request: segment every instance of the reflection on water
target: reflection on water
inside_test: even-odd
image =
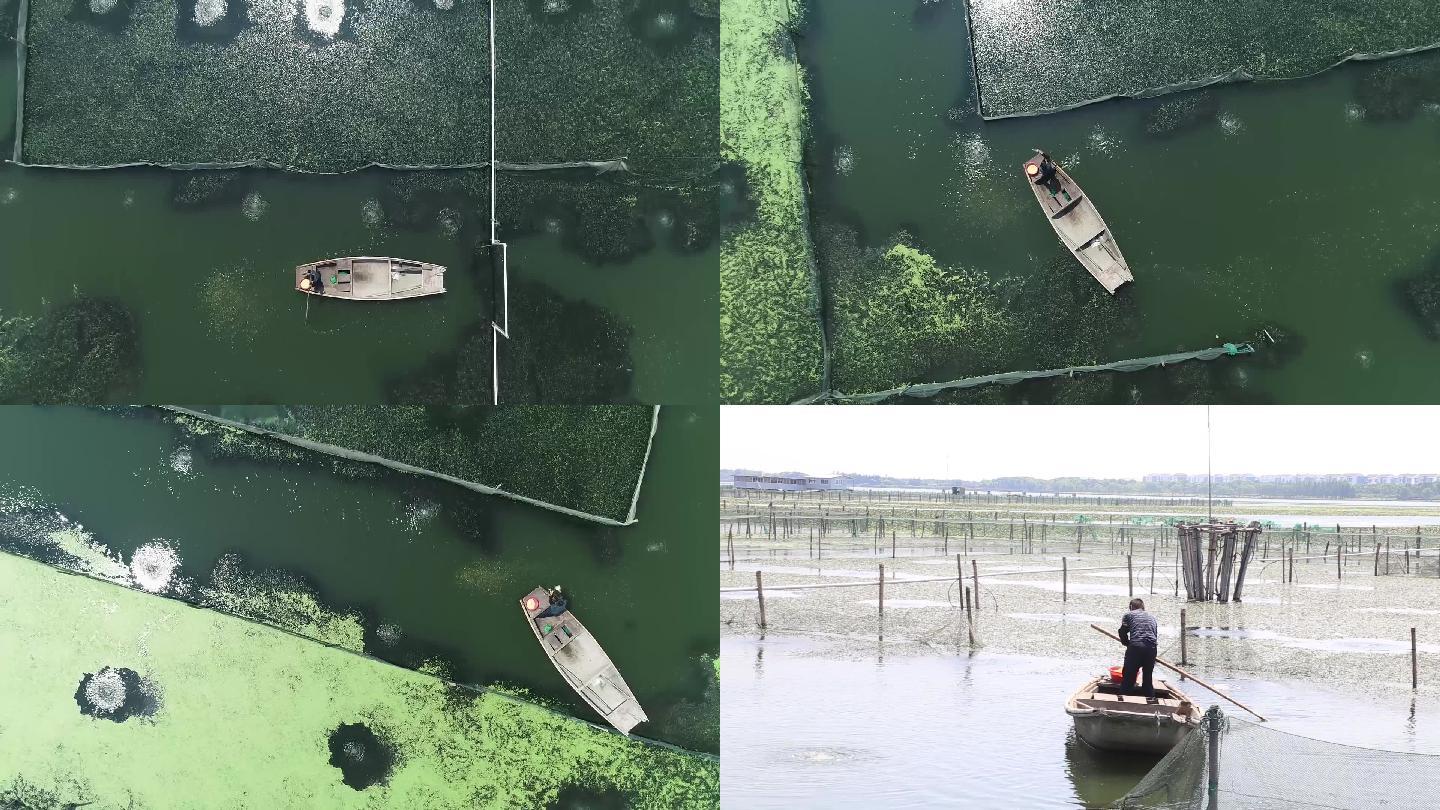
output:
[[[722,689],[722,790],[727,806],[750,808],[791,807],[1103,807],[1126,793],[1157,760],[1095,751],[1076,740],[1062,701],[1107,662],[986,654],[909,656],[904,645],[772,635],[761,640],[750,637],[722,637],[721,656],[727,670]],[[1359,696],[1307,685],[1246,679],[1216,680],[1216,684],[1267,715],[1271,727],[1305,736],[1373,748],[1440,753],[1440,706],[1413,703],[1408,696]],[[1197,685],[1181,685],[1197,702],[1219,702]]]

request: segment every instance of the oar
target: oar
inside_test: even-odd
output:
[[[1157,656],[1156,661],[1187,679],[1193,681],[1262,720],[1266,722],[1266,718],[1238,701],[1223,693],[1179,667]],[[1091,628],[1119,642],[1120,640],[1116,635],[1092,623]]]

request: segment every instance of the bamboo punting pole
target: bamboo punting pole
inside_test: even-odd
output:
[[[1266,718],[1238,701],[1218,690],[1179,667],[1157,656],[1156,662],[1176,672],[1186,679],[1194,682],[1209,690],[1260,719],[1265,722]],[[1119,637],[1092,623],[1091,628],[1119,642]]]

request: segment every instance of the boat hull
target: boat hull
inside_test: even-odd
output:
[[[1157,703],[1149,703],[1142,697],[1125,695],[1106,677],[1098,677],[1089,681],[1067,699],[1064,709],[1073,720],[1077,737],[1091,747],[1106,751],[1129,752],[1164,755],[1200,725],[1201,713],[1185,694],[1162,679],[1154,681]]]
[[[570,611],[565,611],[555,616],[539,617],[551,606],[545,588],[536,588],[520,601],[520,607],[536,639],[557,670],[577,694],[609,723],[623,733],[629,734],[637,724],[648,721],[648,717],[612,662],[596,640]],[[536,608],[527,608],[527,600],[535,600]]]
[[[1022,174],[1035,196],[1057,236],[1094,278],[1112,295],[1120,287],[1135,280],[1108,227],[1093,203],[1073,179],[1057,163],[1055,176],[1050,183],[1036,183],[1031,180],[1027,167],[1039,164],[1042,156],[1038,155],[1022,164]]]
[[[431,263],[386,257],[342,257],[303,264],[295,268],[294,288],[300,292],[318,297],[362,301],[391,301],[440,295],[445,292],[444,281],[445,267]],[[320,270],[323,282],[323,292],[317,293],[302,286],[302,281],[311,269]]]

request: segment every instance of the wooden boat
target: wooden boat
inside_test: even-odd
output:
[[[1112,295],[1121,285],[1134,281],[1132,273],[1097,208],[1059,164],[1051,160],[1056,173],[1046,182],[1034,182],[1040,175],[1041,165],[1046,155],[1038,153],[1022,165],[1022,173],[1060,239],[1091,274]]]
[[[383,257],[344,257],[303,264],[295,268],[295,289],[303,293],[341,299],[376,301],[408,299],[445,293],[444,280],[445,267],[427,262]],[[323,292],[317,293],[308,288],[306,275],[313,268],[321,272]]]
[[[536,618],[551,605],[545,588],[536,588],[520,601],[520,605],[535,636],[552,663],[568,683],[585,701],[618,730],[628,735],[634,726],[649,719],[614,665],[595,639],[571,612],[565,611],[556,616]]]
[[[1089,681],[1067,699],[1064,710],[1073,718],[1077,736],[1092,747],[1103,750],[1165,754],[1187,734],[1199,726],[1202,712],[1186,695],[1163,680],[1153,680],[1157,703],[1149,704],[1143,695],[1122,696],[1119,685],[1112,682],[1108,674]]]

